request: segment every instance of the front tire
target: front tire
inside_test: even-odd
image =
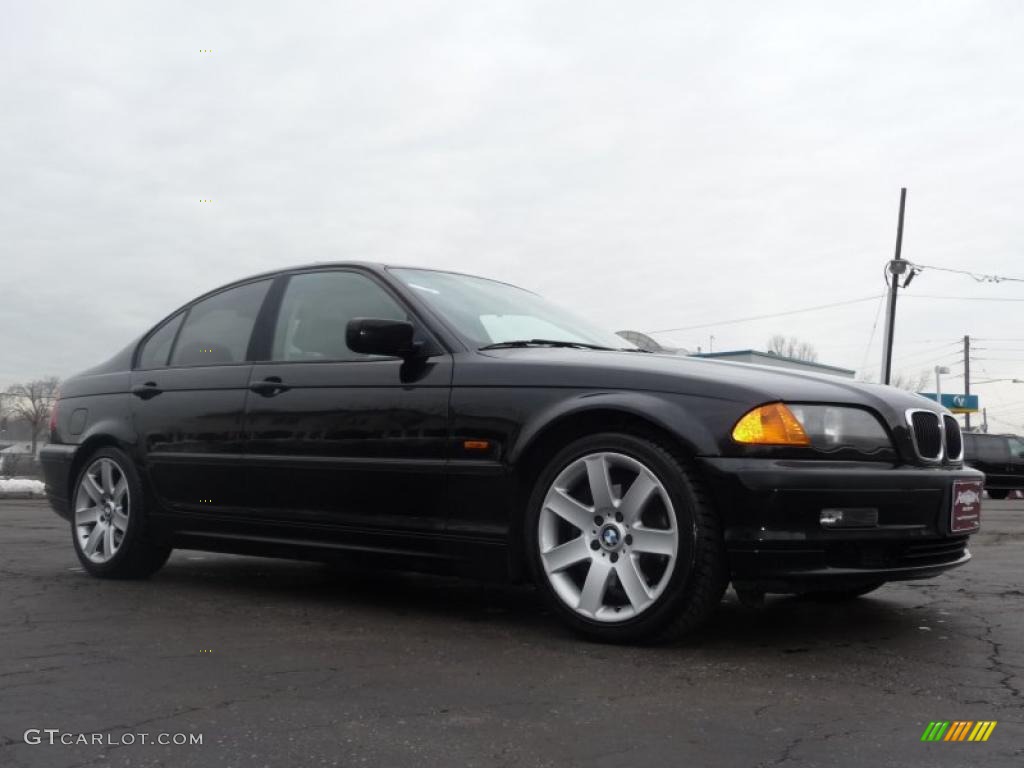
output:
[[[171,547],[148,538],[141,481],[132,461],[124,452],[111,446],[104,446],[89,456],[76,479],[71,530],[76,554],[85,570],[95,576],[107,578],[146,578],[161,568],[170,555]]]
[[[661,641],[689,632],[703,623],[719,604],[729,578],[719,522],[693,470],[676,454],[658,442],[630,434],[606,433],[580,438],[558,453],[538,476],[530,499],[526,524],[526,543],[531,573],[547,601],[566,624],[586,637],[607,642]]]

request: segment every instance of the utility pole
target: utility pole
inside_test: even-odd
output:
[[[963,338],[964,348],[963,352],[964,356],[964,383],[965,395],[969,396],[971,393],[970,384],[971,386],[970,373],[970,336],[966,334]],[[971,417],[970,413],[965,413],[965,428],[968,433],[971,429]]]
[[[907,270],[907,264],[901,257],[906,196],[906,188],[901,188],[896,244],[895,249],[895,258],[887,266],[889,278],[885,331],[883,342],[883,351],[880,380],[882,384],[888,385],[891,379],[892,353],[897,296],[900,276]]]
[[[988,433],[987,410],[987,408],[983,408],[982,411],[983,416],[982,427],[982,432],[986,434]]]

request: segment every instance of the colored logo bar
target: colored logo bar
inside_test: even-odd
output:
[[[921,741],[954,741],[958,742],[967,741],[988,741],[998,721],[934,721],[929,723],[921,737]]]

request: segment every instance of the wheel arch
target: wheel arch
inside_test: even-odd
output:
[[[131,442],[116,422],[99,422],[89,431],[76,450],[68,474],[68,497],[70,505],[74,503],[75,484],[82,467],[89,458],[101,447],[111,446],[126,452],[131,457]]]
[[[514,514],[509,527],[510,572],[514,580],[520,580],[527,574],[523,530],[527,508],[534,484],[548,461],[563,447],[572,441],[584,436],[604,432],[621,432],[654,440],[677,452],[684,458],[718,453],[717,443],[709,429],[694,417],[688,409],[655,394],[654,393],[603,393],[577,397],[540,414],[523,429],[509,456],[515,479],[516,498]]]

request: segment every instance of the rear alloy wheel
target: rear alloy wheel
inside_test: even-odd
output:
[[[135,469],[127,455],[114,447],[104,447],[89,457],[77,479],[73,501],[74,507],[72,531],[76,553],[84,568],[93,575],[114,578],[142,578],[150,575],[163,565],[170,553],[170,547],[146,539],[141,485]]]
[[[531,506],[528,539],[535,576],[558,612],[575,629],[599,640],[630,642],[683,632],[699,624],[719,602],[725,587],[724,564],[716,519],[688,469],[671,453],[655,442],[625,434],[607,434],[581,439],[560,453],[538,480]]]
[[[131,500],[127,478],[122,468],[111,458],[101,457],[89,464],[80,479],[75,502],[75,528],[78,546],[83,555],[92,563],[103,564],[111,560],[123,542],[128,529]]]

